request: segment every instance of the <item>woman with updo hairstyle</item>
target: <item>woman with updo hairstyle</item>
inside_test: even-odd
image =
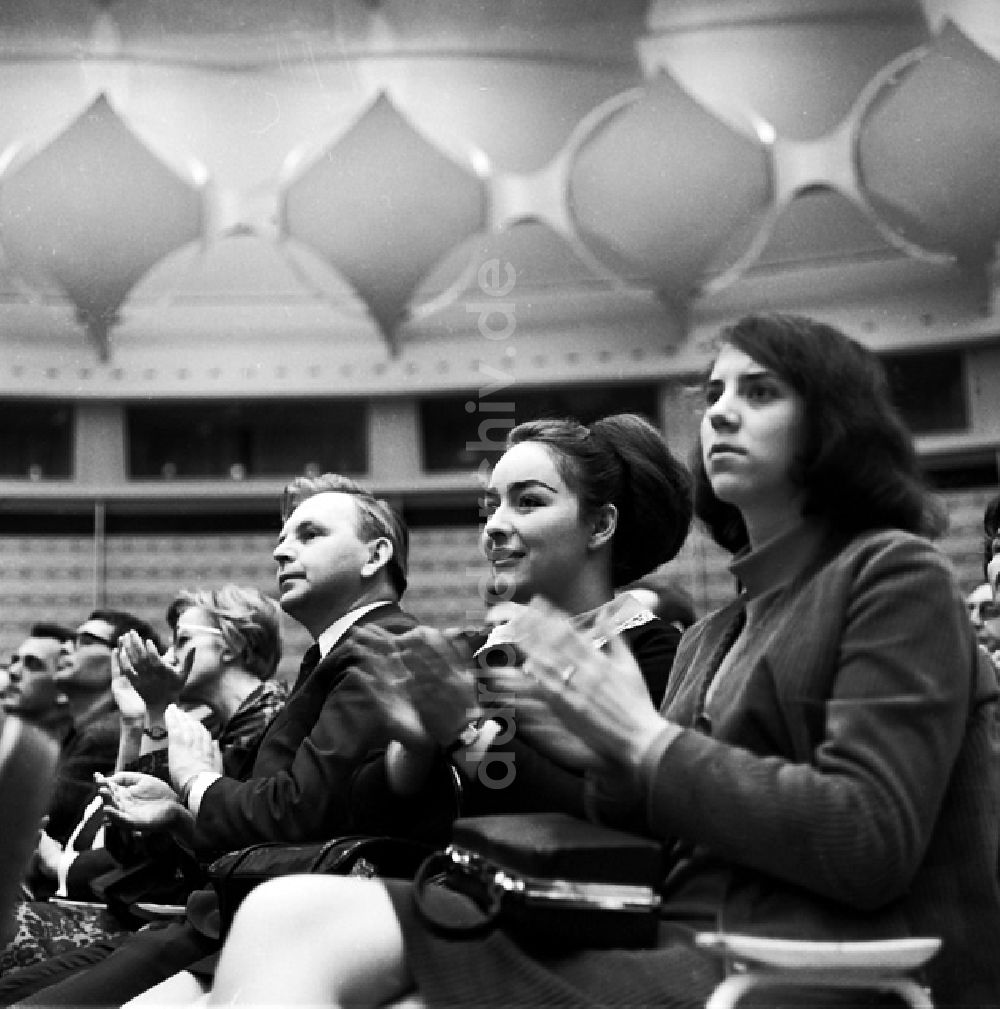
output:
[[[547,447],[561,475],[578,497],[581,515],[595,515],[606,503],[614,506],[618,514],[611,546],[611,583],[617,589],[639,578],[675,557],[686,538],[690,522],[691,475],[672,455],[661,434],[647,421],[636,414],[618,414],[599,419],[588,427],[571,420],[545,419],[525,422],[512,429],[507,438],[507,448],[529,442]]]
[[[529,704],[507,704],[505,684],[520,664],[516,610],[539,596],[558,608],[600,648],[612,637],[622,640],[637,660],[653,704],[660,703],[681,633],[628,595],[616,590],[676,556],[686,537],[693,511],[690,475],[652,424],[636,414],[619,414],[585,425],[568,418],[533,420],[514,427],[484,490],[482,544],[490,570],[484,593],[499,621],[449,637],[423,628],[397,642],[381,643],[364,628],[356,632],[372,649],[404,647],[406,657],[372,663],[372,689],[398,731],[386,754],[360,772],[354,791],[359,829],[374,833],[412,833],[414,823],[445,833],[456,814],[454,783],[459,782],[462,815],[552,809],[584,815],[583,776],[525,743],[522,734],[532,718]]]
[[[929,538],[940,523],[874,354],[833,327],[794,315],[749,316],[724,330],[703,387],[697,513],[732,556],[737,596],[684,632],[660,709],[650,699],[638,663],[616,638],[600,649],[541,594],[517,608],[517,641],[527,674],[517,684],[533,705],[526,740],[587,776],[589,817],[646,835],[663,845],[660,924],[656,945],[647,949],[553,949],[499,929],[486,934],[443,935],[421,918],[409,883],[329,877],[273,881],[254,891],[234,921],[209,1004],[390,1005],[414,990],[425,1009],[526,1006],[701,1008],[735,962],[768,956],[760,938],[824,941],[823,952],[844,957],[853,942],[884,939],[920,952],[907,969],[939,1006],[994,1006],[1000,989],[1000,881],[997,870],[1000,806],[996,738],[998,691],[992,664],[976,643],[952,567]],[[745,1001],[757,1005],[886,1005],[880,990],[817,991],[818,971],[809,985],[756,988]],[[464,894],[439,886],[436,916],[482,914]]]

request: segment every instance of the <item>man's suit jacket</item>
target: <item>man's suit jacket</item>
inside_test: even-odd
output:
[[[325,839],[352,831],[348,797],[350,780],[359,764],[372,752],[387,745],[389,735],[378,708],[362,684],[361,661],[350,630],[311,672],[297,680],[285,705],[265,732],[245,777],[221,777],[204,792],[197,819],[197,844],[205,852],[229,850],[260,841],[298,842]],[[373,624],[399,634],[416,626],[418,622],[394,603],[367,612],[356,624]]]
[[[110,774],[114,768],[119,747],[120,717],[118,708],[109,692],[74,719],[74,723],[62,744],[54,792],[50,804],[47,832],[60,843],[64,842],[78,822],[94,793],[94,772]]]

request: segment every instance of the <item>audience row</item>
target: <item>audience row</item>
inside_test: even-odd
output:
[[[944,945],[919,976],[941,1006],[1000,1003],[1000,956],[987,938],[1000,929],[1000,770],[996,763],[998,674],[981,642],[993,616],[982,599],[971,623],[950,566],[931,541],[944,525],[874,355],[837,330],[801,316],[752,315],[723,330],[706,380],[699,445],[688,469],[651,425],[637,416],[532,421],[515,427],[484,491],[482,540],[491,580],[482,627],[440,630],[418,623],[401,605],[407,582],[408,531],[394,509],[352,481],[333,474],[295,479],[284,492],[276,549],[278,605],[247,588],[181,592],[166,614],[173,640],[164,651],[153,630],[127,614],[98,609],[72,633],[36,626],[10,666],[6,705],[47,724],[63,746],[56,791],[0,981],[0,1005],[290,1004],[380,1006],[416,996],[426,1005],[702,1005],[725,974],[726,962],[694,941],[704,930],[832,940],[940,936]],[[444,935],[419,913],[411,880],[290,875],[255,888],[224,938],[206,868],[219,854],[260,842],[312,843],[347,834],[385,835],[442,849],[457,817],[557,812],[639,833],[662,844],[661,925],[651,949],[569,949],[496,929]],[[694,515],[732,556],[733,601],[699,621],[668,575]],[[272,678],[280,654],[277,605],[314,638],[288,694]],[[460,922],[477,915],[476,897],[440,882],[434,896],[441,914]],[[1000,601],[1000,539],[987,514],[986,577]],[[148,900],[178,904],[174,918],[146,925],[136,909]],[[34,692],[28,672],[36,667],[53,682]]]

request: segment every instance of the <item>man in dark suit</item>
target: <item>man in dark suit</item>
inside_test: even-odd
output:
[[[306,627],[315,639],[286,703],[267,730],[244,775],[222,776],[214,744],[199,724],[171,708],[169,755],[174,791],[158,779],[127,774],[116,775],[108,788],[109,814],[135,827],[165,829],[206,856],[259,841],[309,841],[351,832],[348,796],[350,778],[366,756],[387,744],[387,729],[362,683],[363,658],[351,641],[350,627],[372,622],[398,634],[417,625],[397,604],[406,586],[408,536],[403,522],[389,506],[346,478],[330,474],[293,481],[282,498],[282,526],[274,553],[281,607]],[[0,1004],[81,1005],[118,1005],[215,952],[219,942],[210,929],[212,896],[203,890],[192,898],[185,923],[151,927],[122,940],[110,940],[6,975],[0,982]]]
[[[19,650],[20,675],[12,671],[12,688],[4,698],[4,707],[45,729],[60,742],[60,754],[44,830],[40,834],[35,858],[27,877],[30,891],[40,899],[54,894],[66,842],[92,796],[94,772],[109,773],[114,768],[119,746],[120,714],[112,694],[112,652],[120,635],[132,630],[160,645],[155,631],[145,620],[125,611],[104,608],[93,610],[74,632],[51,624],[36,624],[31,635]],[[48,657],[49,669],[37,665],[41,655]],[[39,651],[38,644],[44,644],[46,651]]]
[[[112,693],[112,653],[120,636],[132,630],[160,646],[159,638],[149,623],[129,612],[103,608],[95,609],[63,644],[55,675],[55,685],[66,700],[66,710],[70,718],[70,729],[63,740],[55,790],[49,809],[48,834],[62,843],[78,821],[92,794],[94,772],[108,773],[114,768],[119,745],[120,715]]]

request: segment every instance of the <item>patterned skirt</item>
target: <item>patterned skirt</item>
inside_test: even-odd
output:
[[[100,907],[65,905],[43,901],[21,901],[16,905],[13,913],[16,931],[8,944],[0,950],[0,974],[29,965],[129,930],[105,908]]]

